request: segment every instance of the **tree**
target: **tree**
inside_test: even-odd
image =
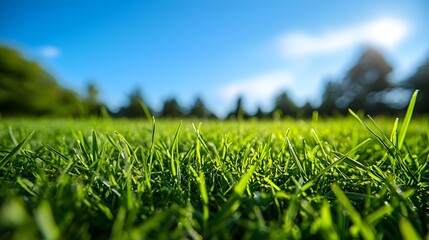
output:
[[[258,106],[256,113],[252,116],[255,117],[258,119],[262,119],[266,118],[266,113],[262,110],[260,106]]]
[[[318,109],[318,110],[321,114],[332,115],[333,115],[341,109],[342,112],[348,103],[348,99],[344,99],[342,98],[343,90],[341,83],[336,82],[332,80],[326,83],[322,97],[322,103]]]
[[[383,97],[384,91],[393,86],[388,82],[388,77],[393,69],[380,52],[371,47],[367,47],[363,52],[357,62],[347,73],[343,82],[343,95],[338,99],[340,104],[353,109],[357,110],[359,109],[364,110],[368,113],[373,114],[387,111],[387,107],[383,102]]]
[[[417,70],[413,76],[408,81],[412,89],[412,90],[416,89],[420,90],[415,108],[415,112],[418,113],[429,113],[429,104],[428,106],[429,100],[429,58],[420,66],[419,66]]]
[[[310,102],[307,101],[304,105],[304,106],[300,108],[298,112],[298,116],[301,118],[311,118],[314,110],[313,107]]]
[[[182,112],[181,108],[175,98],[169,98],[164,102],[161,113],[161,117],[170,118],[179,118],[184,116]]]
[[[276,112],[280,113],[282,115],[279,117],[286,116],[296,116],[298,109],[294,102],[291,100],[286,92],[282,92],[276,99],[275,102],[275,106],[273,112],[273,113]]]
[[[64,88],[59,85],[53,76],[43,69],[40,65],[35,62],[30,61],[26,59],[17,51],[8,47],[0,46],[0,113],[3,115],[29,115],[38,116],[45,115],[68,116],[77,116],[80,103],[80,100],[75,92]]]
[[[200,97],[197,97],[195,100],[194,104],[191,108],[188,114],[189,117],[196,118],[216,118],[216,116],[211,112],[207,109],[203,101]]]
[[[128,104],[120,109],[117,115],[121,117],[136,118],[140,118],[144,117],[152,112],[145,102],[142,96],[141,91],[141,90],[137,88],[129,95],[129,99]],[[145,112],[145,106],[148,110],[148,113]]]
[[[241,119],[249,117],[247,116],[249,115],[245,112],[243,102],[243,97],[241,96],[240,95],[237,99],[235,107],[235,110],[234,110],[227,115],[227,118],[232,119]]]
[[[87,95],[83,102],[85,106],[86,114],[90,116],[101,116],[102,114],[102,109],[107,107],[102,104],[99,102],[98,97],[99,92],[98,89],[94,83],[89,83],[87,86]]]
[[[333,114],[338,111],[344,113],[349,108],[356,110],[363,110],[369,114],[387,113],[391,110],[386,102],[385,97],[388,92],[393,86],[389,81],[389,75],[393,70],[392,66],[388,63],[381,53],[374,48],[370,47],[366,47],[353,67],[348,70],[342,82],[330,81],[326,84],[322,99],[323,101],[318,110],[323,114]]]

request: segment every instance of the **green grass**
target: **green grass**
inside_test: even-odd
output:
[[[234,122],[202,121],[95,120],[5,119],[0,121],[0,237],[7,239],[199,239],[203,238],[234,239],[301,238],[348,239],[352,238],[373,239],[423,239],[428,237],[429,215],[429,139],[429,119],[425,117],[411,118],[412,108],[403,119],[396,119],[362,117],[352,111],[349,117],[328,119],[314,117],[312,121],[291,120]]]

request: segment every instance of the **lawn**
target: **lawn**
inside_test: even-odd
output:
[[[355,238],[416,239],[428,237],[429,217],[429,166],[429,118],[418,116],[411,118],[411,110],[399,119],[383,117],[374,119],[351,112],[348,117],[324,118],[314,115],[313,120],[249,121],[178,120],[58,119],[0,119],[0,235],[7,239],[176,239],[273,239],[300,238],[345,239]]]

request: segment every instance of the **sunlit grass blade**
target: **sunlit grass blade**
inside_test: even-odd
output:
[[[8,133],[10,138],[14,145],[15,146],[19,145],[18,144],[18,143],[16,139],[12,130],[12,128],[10,125],[8,128]]]
[[[35,132],[33,131],[22,141],[11,151],[4,157],[0,161],[0,169],[2,169],[7,163],[15,158],[18,153],[25,145],[29,140],[33,134]]]
[[[361,123],[373,136],[375,136],[380,143],[389,154],[390,156],[394,156],[394,154],[392,150],[386,142],[386,140],[381,137],[370,128],[366,123],[362,121],[360,117],[350,109],[349,108],[349,113]]]
[[[249,170],[240,180],[234,187],[232,194],[228,199],[228,201],[223,205],[221,209],[212,219],[209,223],[210,227],[207,232],[208,237],[222,229],[227,222],[228,217],[232,215],[240,206],[240,199],[244,192],[248,183],[256,168],[256,164],[249,169]]]
[[[324,147],[323,146],[323,145],[316,132],[314,128],[312,128],[311,131],[313,137],[318,145],[319,145],[320,149],[322,152],[324,156],[326,162],[330,162],[329,161],[328,159],[329,159]]]
[[[372,140],[368,138],[369,139],[367,139],[355,147],[344,155],[339,159],[337,161],[333,162],[326,167],[322,170],[316,175],[311,179],[311,181],[315,181],[328,171],[334,167],[338,165],[342,162],[348,159],[348,156],[355,153],[356,152]]]
[[[18,177],[17,179],[17,183],[29,193],[34,196],[37,196],[37,193],[33,190],[34,188],[34,183],[30,181],[29,180],[24,178]]]
[[[126,216],[126,207],[122,206],[121,206],[118,211],[115,218],[111,232],[111,239],[114,240],[119,240],[124,238],[123,229],[125,224]]]
[[[265,181],[269,184],[270,184],[272,188],[273,188],[277,191],[281,191],[281,189],[273,182],[267,177],[265,177],[264,180]]]
[[[142,101],[140,101],[140,105],[142,109],[147,120],[150,121],[152,120],[152,115],[147,105]]]
[[[307,179],[307,176],[305,171],[300,161],[297,156],[291,143],[290,142],[288,137],[286,137],[287,142],[289,147],[289,151],[291,156],[294,160],[299,169],[300,172],[302,177],[306,179]]]
[[[339,239],[338,233],[336,232],[331,214],[330,207],[329,203],[325,200],[324,200],[322,204],[322,207],[320,211],[320,217],[321,223],[320,221],[322,233],[325,239],[330,239],[335,240]]]
[[[401,234],[404,240],[420,240],[422,239],[416,230],[410,222],[405,218],[401,218],[400,223],[399,221],[399,226]]]
[[[176,182],[179,182],[180,180],[180,167],[178,159],[179,155],[178,148],[178,138],[182,125],[182,121],[180,121],[180,123],[175,133],[173,138],[173,142],[170,149],[170,163],[171,171]]]
[[[363,238],[366,239],[375,239],[374,231],[361,217],[359,213],[354,207],[349,200],[342,190],[338,187],[339,186],[335,183],[331,185],[331,188],[334,193],[341,204],[342,204],[349,215],[355,226],[360,233]]]
[[[401,149],[403,145],[409,126],[416,102],[418,93],[418,90],[415,90],[410,100],[405,117],[403,122],[401,128],[398,139],[398,149]]]
[[[396,118],[394,124],[392,128],[392,131],[390,136],[390,140],[396,147],[398,144],[398,130],[397,130],[398,128],[399,118]]]
[[[98,153],[99,151],[98,140],[96,132],[93,129],[92,134],[92,152],[93,150],[92,155],[93,161],[96,162],[98,161]],[[99,163],[98,166],[100,165]]]
[[[209,210],[208,206],[209,202],[209,197],[207,191],[204,174],[205,173],[201,172],[198,179],[199,183],[201,198],[203,201],[203,228],[206,228],[207,226],[207,222],[209,218]]]
[[[51,240],[55,240],[60,239],[61,234],[53,216],[52,210],[50,205],[48,201],[44,200],[39,204],[39,205],[36,210],[35,214],[35,218],[38,226],[45,240],[46,239]]]
[[[385,205],[384,205],[375,211],[365,217],[366,221],[371,225],[375,225],[376,224],[381,220],[392,213],[394,210],[394,209],[391,205],[387,204]]]

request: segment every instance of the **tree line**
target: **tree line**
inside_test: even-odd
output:
[[[123,106],[117,111],[112,111],[98,99],[99,92],[97,86],[91,83],[87,85],[87,91],[84,97],[75,92],[60,85],[55,78],[37,63],[24,58],[20,52],[5,46],[0,46],[0,116],[43,116],[66,117],[114,117],[141,118],[155,116],[163,118],[219,118],[207,108],[202,98],[197,97],[190,108],[183,108],[174,97],[164,101],[161,109],[157,111],[149,107],[138,88],[129,94],[127,104]],[[393,68],[379,51],[372,47],[365,47],[356,63],[346,72],[344,77],[326,82],[322,95],[322,102],[320,106],[314,107],[308,102],[302,106],[297,106],[285,90],[275,98],[274,106],[272,110],[265,112],[259,107],[255,113],[248,113],[243,105],[244,98],[241,96],[237,98],[235,106],[226,117],[233,119],[246,119],[250,118],[267,119],[288,117],[308,118],[315,110],[321,115],[336,116],[346,114],[348,109],[359,110],[371,115],[387,114],[392,115],[403,112],[407,105],[410,93],[416,89],[420,90],[417,104],[415,108],[415,114],[429,114],[429,61],[429,57],[418,67],[412,76],[398,83],[392,83],[390,78]]]

